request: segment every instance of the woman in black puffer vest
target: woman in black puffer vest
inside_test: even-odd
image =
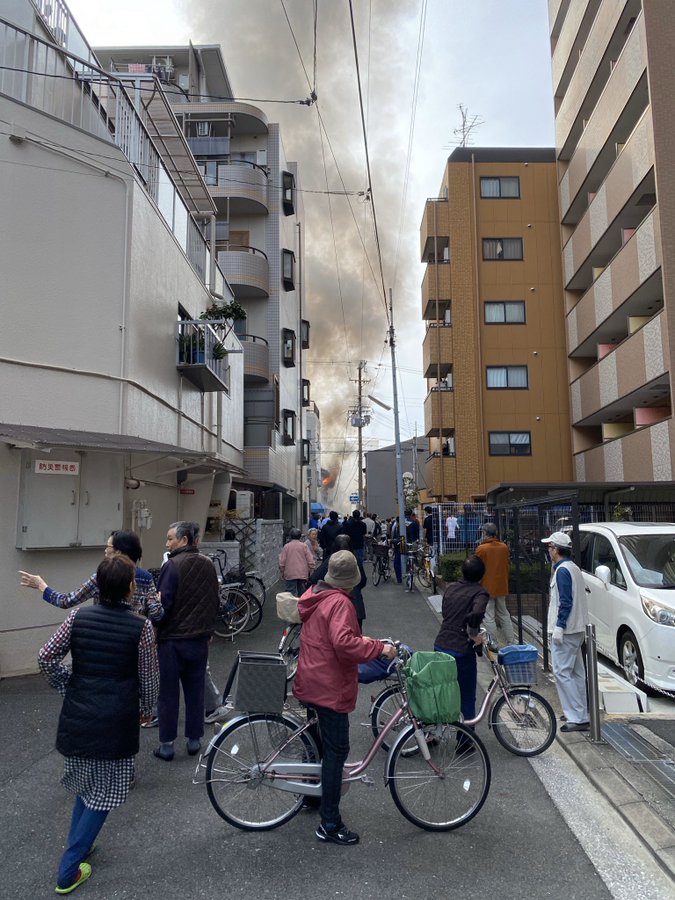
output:
[[[135,566],[128,557],[116,553],[106,558],[97,568],[96,579],[100,594],[100,605],[75,608],[59,629],[40,651],[38,659],[41,670],[48,680],[64,697],[57,733],[56,748],[65,757],[62,783],[76,798],[66,850],[59,865],[56,893],[67,893],[91,876],[91,867],[85,860],[94,848],[94,841],[110,810],[125,802],[134,775],[134,758],[139,748],[139,719],[150,715],[156,697],[158,682],[157,654],[151,622],[133,612],[130,605],[135,586]],[[69,651],[72,657],[72,671],[61,662]]]

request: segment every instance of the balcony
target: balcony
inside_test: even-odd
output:
[[[663,313],[655,316],[603,357],[571,385],[572,412],[572,423],[576,426],[590,426],[605,427],[611,424],[630,422],[632,431],[634,420],[634,413],[670,405],[670,395],[667,357],[664,352]]]
[[[200,320],[182,320],[176,324],[176,366],[179,372],[202,392],[229,391],[229,361],[221,340],[212,327]]]
[[[233,291],[236,299],[246,299],[265,298],[269,297],[269,265],[267,257],[263,251],[256,248],[231,245],[228,249],[218,251],[217,260],[222,272]]]
[[[220,214],[225,215],[229,212],[230,217],[250,215],[267,215],[269,211],[268,200],[268,177],[266,169],[254,163],[241,160],[218,160],[216,183],[209,189]]]
[[[443,317],[445,309],[449,303],[452,295],[451,272],[451,264],[443,262],[439,263],[428,263],[422,283],[422,314],[424,319],[435,319]],[[436,299],[439,301],[437,314]]]
[[[421,252],[421,258],[423,262],[428,261],[430,254],[435,255],[439,258],[443,258],[444,249],[449,246],[449,207],[448,200],[444,198],[430,198],[426,202],[420,230]]]
[[[452,326],[437,322],[431,322],[428,328],[423,343],[423,377],[428,378],[443,377],[452,369],[453,355],[453,339]]]
[[[436,498],[457,496],[457,475],[456,458],[434,453],[426,465],[426,481],[429,493]]]
[[[247,334],[237,334],[242,344],[244,365],[244,384],[263,384],[269,382],[269,344],[263,337]]]
[[[424,401],[424,411],[425,433],[427,437],[437,437],[440,433],[446,436],[453,431],[455,426],[454,393],[451,389],[446,388],[432,387]]]
[[[188,137],[188,143],[192,152],[195,157],[200,157],[204,156],[208,157],[215,156],[224,157],[229,155],[230,151],[230,138],[225,136]]]

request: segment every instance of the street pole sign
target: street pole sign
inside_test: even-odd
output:
[[[358,494],[350,494],[349,499],[350,503],[358,503],[360,498]]]

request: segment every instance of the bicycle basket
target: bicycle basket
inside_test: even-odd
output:
[[[459,686],[457,680],[457,671],[455,658],[442,652],[419,651],[414,653],[404,668],[409,702],[413,713],[417,719],[428,724],[439,724],[458,721],[460,719],[461,701]]]
[[[290,592],[286,591],[276,595],[276,605],[277,617],[283,621],[294,624],[300,624],[301,620],[298,608],[298,598]]]
[[[233,693],[233,705],[236,710],[249,713],[281,713],[286,698],[287,676],[286,665],[280,655],[245,651],[238,651],[238,661]]]
[[[502,665],[506,679],[511,685],[529,685],[537,683],[537,667],[538,653],[537,648],[532,645],[511,645],[501,649],[498,654],[498,662]]]

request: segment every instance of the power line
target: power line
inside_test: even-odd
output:
[[[386,290],[384,278],[381,248],[372,185],[372,179],[370,163],[370,158],[363,100],[357,44],[354,19],[353,2],[349,0],[350,17],[356,74],[359,99],[359,104],[368,177],[368,189],[370,197],[374,230],[383,300],[388,324],[390,323],[389,314],[386,301]]]

